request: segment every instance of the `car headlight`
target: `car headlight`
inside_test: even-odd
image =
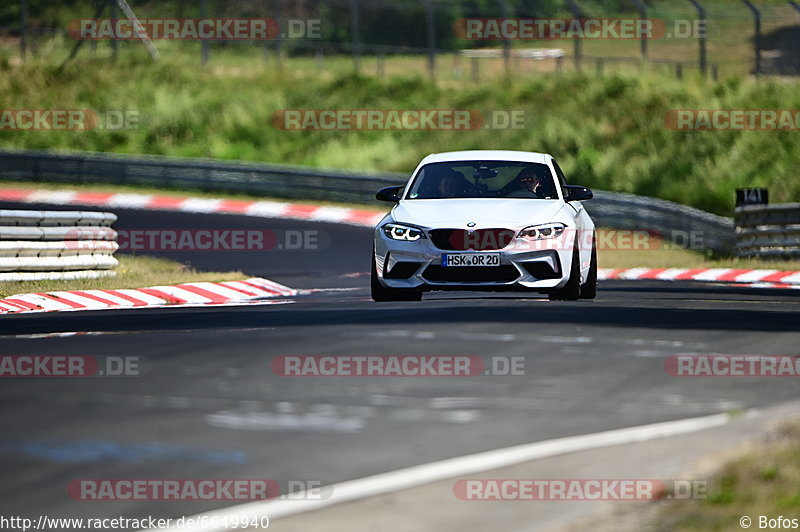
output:
[[[533,240],[539,240],[543,239],[556,238],[562,235],[566,229],[566,225],[562,223],[548,223],[550,224],[545,224],[530,226],[523,229],[519,232],[518,237]]]
[[[382,227],[384,234],[388,237],[395,240],[414,241],[426,238],[422,230],[414,227],[402,225],[401,224],[389,223]]]

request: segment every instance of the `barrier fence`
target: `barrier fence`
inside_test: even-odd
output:
[[[54,12],[49,1],[15,0],[0,11],[0,36],[19,47],[19,58],[57,54],[59,62],[68,49],[74,54],[81,46],[95,57],[115,58],[146,46],[153,58],[185,56],[200,64],[230,61],[232,49],[249,56],[253,64],[261,62],[275,69],[309,69],[315,75],[344,67],[380,76],[390,73],[384,62],[393,57],[403,57],[400,68],[408,70],[411,58],[416,73],[427,73],[436,80],[477,78],[494,79],[500,74],[519,76],[556,69],[593,70],[599,73],[620,68],[638,68],[646,64],[673,70],[678,78],[695,71],[704,76],[757,75],[798,75],[800,66],[795,52],[800,5],[794,1],[752,2],[748,0],[490,0],[473,1],[457,0],[253,0],[249,2],[214,2],[207,0],[139,0],[125,3],[118,0],[72,0],[66,8]],[[269,18],[280,31],[271,32],[269,38],[235,39],[211,38],[183,43],[132,38],[76,40],[75,22],[89,18],[132,19],[134,14],[142,19],[232,19]],[[657,31],[617,39],[612,31],[598,36],[559,32],[526,37],[524,32],[496,34],[487,31],[464,33],[465,21],[486,21],[505,20],[650,20]],[[562,49],[563,61],[533,61],[510,53],[519,48]],[[477,51],[491,47],[503,54],[474,60],[472,69],[462,68],[459,51]]]
[[[241,193],[279,198],[369,204],[387,206],[375,200],[375,192],[382,187],[405,183],[409,176],[401,173],[373,173],[315,169],[306,167],[242,163],[200,159],[144,156],[124,156],[94,153],[74,153],[66,154],[32,151],[18,151],[0,150],[0,178],[24,182],[67,183],[72,184],[103,183]],[[681,245],[697,247],[721,254],[733,254],[736,237],[732,220],[683,205],[660,199],[595,190],[595,199],[584,204],[598,226],[616,229],[651,230]]]
[[[737,255],[741,257],[752,257],[794,259],[800,258],[800,203],[790,203],[788,204],[760,205],[748,205],[737,207],[735,213]]]
[[[17,281],[92,278],[114,275],[118,261],[112,256],[118,248],[117,233],[110,226],[117,218],[115,214],[104,212],[72,211],[0,210],[0,281]]]

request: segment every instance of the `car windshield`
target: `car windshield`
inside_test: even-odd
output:
[[[472,198],[516,198],[539,199],[558,199],[555,182],[548,166],[544,164],[524,162],[492,161],[454,161],[428,164],[422,167],[414,180],[406,198],[412,200],[425,199]]]

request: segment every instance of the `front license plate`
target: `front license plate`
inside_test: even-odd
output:
[[[442,266],[451,267],[491,267],[500,265],[500,254],[496,253],[487,253],[477,254],[474,253],[470,254],[442,254]]]

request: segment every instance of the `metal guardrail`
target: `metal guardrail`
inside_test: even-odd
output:
[[[118,262],[112,255],[119,247],[116,241],[117,233],[109,226],[117,220],[116,215],[105,212],[71,211],[0,210],[0,281],[92,278],[113,275]]]
[[[374,195],[379,188],[407,180],[408,175],[392,173],[378,174],[318,169],[284,165],[269,165],[200,159],[151,156],[120,156],[111,154],[91,153],[58,154],[49,152],[0,150],[0,178],[22,181],[66,183],[107,183],[142,186],[235,192],[275,197],[340,202],[375,203]]]
[[[594,199],[583,203],[597,226],[615,229],[642,230],[655,232],[666,240],[687,248],[709,250],[722,255],[733,254],[735,241],[735,232],[733,219],[716,215],[688,206],[660,199],[630,194],[601,191],[594,191]]]
[[[788,204],[762,205],[748,205],[737,207],[735,213],[737,256],[744,257],[784,258],[788,259],[800,258],[800,203],[790,203]]]
[[[281,198],[371,204],[378,204],[374,196],[379,188],[406,182],[409,175],[400,173],[372,173],[317,169],[305,167],[244,163],[199,159],[146,156],[124,156],[96,153],[76,153],[64,154],[48,152],[0,150],[0,178],[28,182],[83,183],[107,183],[157,187],[236,192]],[[735,232],[732,220],[679,204],[659,199],[611,192],[595,191],[595,199],[584,204],[599,226],[611,228],[654,231],[679,244],[698,246],[722,254],[733,253],[735,246]]]

